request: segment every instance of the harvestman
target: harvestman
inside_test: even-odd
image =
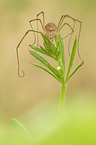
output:
[[[18,49],[21,43],[26,36],[29,32],[33,32],[35,37],[35,39],[33,45],[35,44],[36,40],[36,36],[35,31],[37,34],[37,47],[38,45],[38,33],[43,33],[49,40],[53,40],[56,35],[58,35],[58,34],[65,25],[66,25],[71,29],[71,33],[70,33],[66,36],[63,38],[61,39],[63,39],[68,36],[70,35],[69,44],[70,46],[70,42],[71,40],[72,34],[74,31],[75,24],[77,21],[80,25],[79,32],[77,40],[78,40],[78,45],[79,43],[80,35],[82,24],[82,22],[77,19],[74,18],[68,15],[62,15],[59,21],[58,26],[57,26],[53,23],[51,22],[45,25],[45,16],[43,11],[41,12],[38,14],[37,13],[36,19],[33,19],[29,21],[30,27],[31,25],[31,30],[28,30],[22,38],[18,45],[17,44],[16,51],[17,55],[18,67],[18,75],[19,77],[23,77],[24,75],[24,71],[22,69],[22,73],[23,73],[21,76],[19,70],[20,70],[19,67],[19,60]],[[71,25],[65,22],[64,24],[65,17],[66,18],[68,18],[74,21],[74,25],[73,28],[70,26]],[[37,21],[37,30],[33,30],[32,23],[33,21]],[[42,28],[43,32],[38,31],[38,22],[40,23]],[[40,21],[42,20],[38,18],[38,17],[41,13],[43,17],[43,21]],[[79,51],[79,44],[78,47],[78,54],[81,60],[83,61],[80,56]],[[68,47],[69,49],[69,46]]]

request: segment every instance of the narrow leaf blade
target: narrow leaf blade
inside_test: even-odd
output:
[[[29,53],[42,63],[52,71],[58,78],[59,79],[61,79],[61,75],[59,71],[52,66],[48,61],[39,54],[36,52],[29,50]]]
[[[36,47],[32,45],[29,45],[32,49],[37,51],[41,53],[50,57],[51,57],[56,60],[56,58],[50,54],[47,50],[40,46],[40,48]]]
[[[29,53],[33,56],[38,60],[44,64],[44,65],[48,67],[49,63],[46,59],[36,52],[29,50]]]
[[[44,40],[44,41],[48,41],[47,37],[42,33],[41,34],[41,35]]]
[[[74,74],[84,63],[84,61],[82,61],[76,68],[70,75],[66,80],[66,83]]]
[[[61,52],[61,50],[59,42],[59,35],[56,35],[55,38],[56,48],[57,46],[56,54],[57,58],[60,58]]]
[[[65,71],[65,62],[64,49],[63,41],[61,35],[58,35],[58,37],[59,43],[58,41],[60,50],[61,55],[61,59],[63,74]]]
[[[29,45],[32,49],[37,51],[43,54],[45,54],[45,52],[41,49],[32,45]]]
[[[41,51],[45,51],[44,52],[47,56],[51,57],[56,60],[57,60],[56,57],[55,57],[49,52],[41,46],[39,47],[43,50]]]
[[[57,77],[45,68],[36,64],[32,64],[35,66],[45,71],[55,78],[57,80],[58,80]]]
[[[73,64],[73,62],[75,57],[77,44],[77,39],[75,39],[73,46],[71,55],[69,65],[67,73],[67,77],[68,77]]]

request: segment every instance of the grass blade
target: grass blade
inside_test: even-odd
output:
[[[66,80],[66,83],[74,74],[84,63],[84,60],[83,62],[79,64],[76,68],[70,75]]]
[[[69,65],[67,73],[67,77],[65,78],[68,78],[70,71],[72,67],[75,56],[76,52],[77,43],[77,39],[75,39],[73,46],[71,55]]]
[[[48,68],[56,75],[59,80],[61,79],[61,73],[56,69],[44,58],[39,54],[36,52],[29,50],[29,53],[42,63]]]
[[[23,137],[27,139],[31,139],[31,135],[29,133],[25,128],[20,122],[13,118],[11,118],[11,121],[10,119],[12,126],[13,124],[13,126]]]
[[[59,79],[53,74],[45,68],[36,64],[32,64],[35,66],[45,71],[55,78],[57,80]]]

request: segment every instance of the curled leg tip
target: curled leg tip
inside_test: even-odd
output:
[[[18,75],[20,78],[23,78],[25,75],[24,71],[22,69],[22,74],[21,76],[19,72]]]

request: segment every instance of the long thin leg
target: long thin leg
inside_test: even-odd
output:
[[[62,23],[67,15],[65,15],[61,16],[61,17],[58,24],[58,29],[59,29]]]
[[[63,39],[64,39],[70,35],[72,35],[74,31],[70,32],[69,34],[62,38]]]
[[[63,22],[66,17],[72,19],[74,21],[76,21],[80,23],[80,26],[78,38],[79,41],[81,31],[82,23],[82,22],[77,19],[74,18],[68,15],[63,15],[60,19],[58,26],[58,29],[61,29],[59,28],[63,26],[61,26]]]
[[[45,16],[43,11],[37,14],[37,18],[41,13],[43,17],[43,28],[45,28]]]
[[[35,39],[32,45],[34,45],[36,42],[36,36],[35,32],[33,32]],[[31,27],[32,31],[33,29],[33,27],[30,21],[29,22],[29,23]]]
[[[60,29],[59,28],[58,32],[66,25],[70,27],[73,32],[74,30],[73,29],[68,23],[64,23]]]
[[[62,21],[62,17],[61,17],[58,24],[58,30]]]
[[[59,31],[66,25],[70,28],[72,32],[69,33],[69,34],[62,38],[62,40],[69,36],[70,35],[74,32],[73,28],[67,23],[64,23],[60,29],[57,31]]]
[[[69,33],[69,34],[62,38],[63,39],[64,39],[70,35],[74,32],[73,28],[67,23],[64,23],[60,29],[57,31],[59,31],[66,25],[70,28],[72,32]]]
[[[35,18],[37,19],[33,19],[28,22],[30,23],[34,21],[39,21],[44,32],[44,30],[43,25],[41,19]]]
[[[68,47],[68,51],[70,57],[70,45],[72,37],[72,35],[71,33],[69,40]],[[73,31],[75,27],[75,23],[76,23],[74,20]]]
[[[69,36],[69,35],[73,34],[74,31],[70,32],[69,34],[62,38],[62,40]],[[57,45],[58,47],[59,43],[59,41]]]
[[[37,17],[37,20],[38,18],[42,13],[43,19],[43,29],[45,32],[45,16],[43,11],[39,12],[41,13],[38,13],[36,17]],[[39,41],[39,36],[37,32],[37,47],[38,47]],[[37,30],[38,32],[38,21],[37,22]]]
[[[20,77],[24,77],[25,74],[23,70],[22,71],[22,75],[20,75],[20,65],[19,58],[18,49],[20,45],[26,36],[29,32],[33,32],[42,33],[34,30],[28,30],[24,35],[20,41],[16,48],[17,59],[18,67],[18,76]]]
[[[37,32],[37,47],[38,47],[39,41],[39,36]],[[38,21],[37,22],[37,30],[38,32]],[[38,19],[38,17],[36,18]]]
[[[79,33],[78,38],[78,45],[77,43],[78,46],[77,47],[78,55],[82,62],[84,62],[81,57],[79,51],[79,42],[81,30],[82,26],[82,22],[77,19],[73,18],[72,17],[68,15],[67,17],[71,19],[80,23]]]
[[[62,28],[62,24],[65,18],[69,18],[76,22],[76,21],[80,23],[79,33],[78,36],[78,40],[77,38],[78,42],[78,48],[77,46],[78,54],[79,58],[83,61],[80,55],[79,50],[79,43],[80,35],[81,31],[82,23],[81,21],[72,17],[68,15],[62,15],[59,22],[58,27],[59,30],[61,26]]]

